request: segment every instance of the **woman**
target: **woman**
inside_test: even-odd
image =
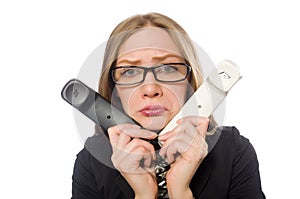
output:
[[[103,69],[99,83],[99,93],[114,105],[121,109],[140,125],[120,124],[108,129],[109,140],[100,133],[87,140],[85,147],[78,155],[74,168],[73,181],[73,198],[110,198],[202,198],[265,198],[261,189],[258,163],[254,149],[247,139],[241,136],[235,127],[221,127],[217,129],[221,134],[217,143],[208,154],[208,146],[205,140],[209,123],[213,123],[213,118],[205,118],[193,116],[183,118],[179,120],[173,130],[162,135],[157,135],[157,131],[163,129],[182,107],[185,102],[203,81],[196,52],[191,41],[183,29],[173,20],[163,15],[156,13],[133,16],[120,23],[113,31],[107,44],[103,64]],[[166,182],[167,192],[162,192],[155,170],[155,163],[160,156],[171,166],[163,177]],[[146,140],[158,139],[163,144],[161,150],[157,151],[152,144]]]

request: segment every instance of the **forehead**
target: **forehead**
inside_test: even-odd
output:
[[[161,28],[151,27],[144,27],[146,28],[142,28],[138,31],[133,34],[120,46],[119,53],[119,57],[126,54],[136,51],[144,49],[155,49],[171,53],[172,54],[176,54],[180,57],[180,53],[179,49],[167,31]]]

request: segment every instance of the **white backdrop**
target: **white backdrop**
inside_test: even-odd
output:
[[[298,123],[299,103],[299,54],[300,38],[299,21],[300,17],[299,6],[296,0],[275,1],[254,0],[246,2],[235,0],[186,1],[172,0],[125,0],[96,1],[62,0],[42,1],[34,0],[22,1],[13,0],[0,2],[0,67],[1,103],[0,186],[0,198],[57,198],[71,198],[71,179],[73,166],[76,155],[83,147],[76,130],[72,108],[61,99],[60,92],[63,85],[70,79],[76,77],[83,63],[93,50],[106,40],[114,26],[124,19],[132,15],[153,11],[165,14],[179,22],[196,42],[205,50],[213,61],[217,63],[225,58],[233,60],[240,66],[244,78],[233,88],[226,101],[226,116],[224,124],[237,126],[243,135],[250,139],[258,154],[263,189],[268,199],[299,198],[300,165],[298,152],[300,152]]]

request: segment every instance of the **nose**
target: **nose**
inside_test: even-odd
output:
[[[151,73],[147,73],[144,81],[141,86],[141,89],[142,97],[151,98],[162,96],[163,92],[162,91],[161,85],[155,80],[153,73],[149,72]]]

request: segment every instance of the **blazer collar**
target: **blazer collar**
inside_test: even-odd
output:
[[[199,167],[194,175],[190,184],[190,187],[194,195],[195,196],[199,196],[204,190],[207,185],[211,175],[210,159],[209,154],[203,161]]]

